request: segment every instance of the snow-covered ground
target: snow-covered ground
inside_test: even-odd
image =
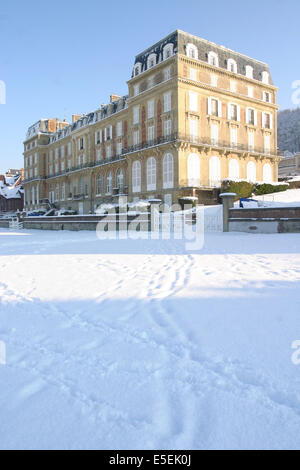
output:
[[[300,366],[292,363],[292,342],[300,338],[300,234],[259,235],[235,233],[207,234],[204,247],[200,252],[186,252],[184,240],[98,240],[94,233],[84,232],[11,231],[0,229],[0,341],[6,342],[6,365],[0,365],[0,448],[96,448],[100,449],[179,448],[211,449],[246,448],[300,448]]]
[[[300,206],[300,189],[290,189],[288,190],[276,193],[269,194],[261,196],[254,196],[254,199],[268,203],[265,205],[274,206]]]

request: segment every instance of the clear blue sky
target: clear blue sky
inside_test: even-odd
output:
[[[175,29],[181,29],[268,63],[275,83],[279,87],[278,102],[282,109],[294,107],[291,100],[293,80],[300,80],[299,35],[300,0],[254,0],[245,3],[240,0],[215,1],[189,0],[118,1],[67,0],[61,1],[23,1],[7,0],[0,3],[0,79],[6,83],[6,105],[0,105],[0,174],[8,168],[23,167],[23,141],[27,127],[43,117],[57,117],[71,119],[71,114],[93,111],[103,102],[108,102],[110,93],[125,94],[127,90],[126,80],[130,78],[134,56]]]

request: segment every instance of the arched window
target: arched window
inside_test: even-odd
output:
[[[256,182],[256,165],[253,161],[249,161],[247,165],[247,181],[252,183]]]
[[[173,54],[173,44],[169,43],[170,44],[165,45],[163,49],[163,60],[165,60],[172,56]]]
[[[221,177],[220,174],[220,161],[218,157],[214,156],[210,158],[209,165],[209,172],[210,186],[216,187],[220,186]]]
[[[227,70],[233,73],[237,73],[237,64],[235,60],[233,59],[228,59],[227,66]]]
[[[198,59],[198,50],[196,46],[194,44],[188,43],[186,46],[186,53],[187,57],[195,59]]]
[[[253,67],[249,65],[247,65],[246,68],[246,77],[249,78],[253,79]]]
[[[208,64],[210,64],[210,65],[218,67],[219,65],[218,55],[215,52],[211,51],[208,54]]]
[[[132,192],[140,192],[141,190],[141,163],[138,161],[134,161],[132,167]]]
[[[147,59],[147,69],[151,68],[156,65],[156,62],[157,58],[155,53],[153,53],[149,55]]]
[[[164,189],[171,188],[173,187],[174,181],[174,166],[173,155],[169,153],[166,153],[163,159],[163,187]]]
[[[112,192],[112,173],[113,172],[109,171],[106,178],[106,194],[111,194]]]
[[[265,163],[263,167],[263,182],[266,183],[272,183],[272,168],[270,164],[269,163]]]
[[[124,174],[123,169],[119,169],[117,173],[117,186],[121,192],[122,190],[123,192],[124,184]]]
[[[101,194],[102,192],[102,175],[100,174],[98,174],[96,184],[96,192],[97,194]]]
[[[263,71],[262,74],[262,82],[266,84],[270,83],[269,82],[269,73],[267,71]]]
[[[229,176],[228,174],[229,179],[234,180],[240,179],[239,178],[239,164],[237,160],[235,159],[231,159],[229,163]]]
[[[147,190],[155,190],[156,188],[156,159],[153,157],[149,157],[147,161]]]
[[[193,153],[189,155],[188,160],[188,186],[194,186],[192,187],[198,186],[196,187],[200,186],[200,160],[198,155],[194,153]]]
[[[136,76],[140,74],[141,72],[142,66],[141,68],[141,63],[136,63],[134,67],[134,76]]]

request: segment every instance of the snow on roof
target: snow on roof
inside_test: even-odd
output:
[[[23,192],[23,190],[21,186],[20,185],[20,180],[21,176],[18,176],[14,177],[5,177],[5,181],[0,181],[0,196],[1,196],[7,199],[20,199]]]

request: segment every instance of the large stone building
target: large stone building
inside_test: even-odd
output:
[[[181,31],[177,30],[135,57],[132,76],[128,81],[128,96],[112,95],[109,103],[84,116],[74,115],[72,124],[55,119],[42,119],[29,128],[24,144],[25,174],[25,208],[30,209],[38,208],[42,202],[48,199],[59,208],[74,209],[81,213],[93,212],[101,202],[115,201],[120,194],[127,194],[129,200],[159,198],[169,204],[184,196],[198,197],[199,203],[214,201],[222,179],[243,179],[251,181],[277,181],[279,158],[277,154],[277,108],[276,101],[277,89],[273,84],[268,65],[226,48]]]
[[[286,156],[280,161],[278,171],[278,176],[280,177],[295,176],[300,176],[300,153],[296,153],[295,155],[290,155]]]

